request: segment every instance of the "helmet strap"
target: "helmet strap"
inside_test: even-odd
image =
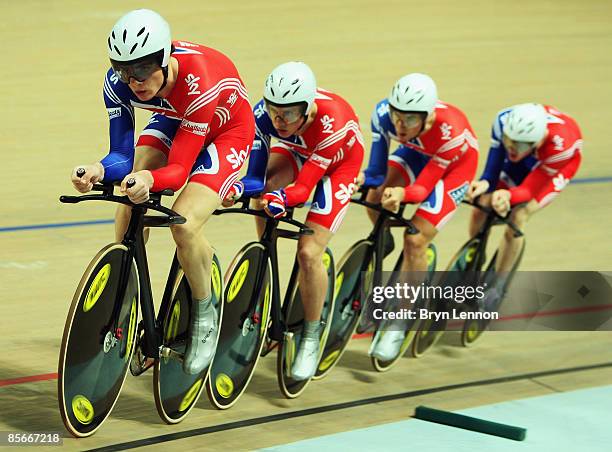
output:
[[[162,68],[161,67],[164,78],[163,82],[160,88],[157,93],[158,94],[164,89],[167,83],[168,77],[168,66]]]

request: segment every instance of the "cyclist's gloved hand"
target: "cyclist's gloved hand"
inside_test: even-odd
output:
[[[263,195],[264,207],[267,214],[276,219],[281,218],[286,215],[286,197],[284,189],[280,189],[272,192],[267,193]]]
[[[229,190],[224,199],[222,203],[223,207],[231,207],[234,203],[240,199],[244,192],[245,187],[242,181],[236,181]]]

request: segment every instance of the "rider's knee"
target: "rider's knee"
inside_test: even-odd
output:
[[[323,252],[317,244],[312,242],[306,242],[304,243],[300,243],[297,254],[298,259],[300,268],[305,269],[309,269],[321,264],[322,260],[322,256]]]
[[[171,231],[175,242],[178,248],[186,248],[191,246],[198,235],[202,233],[201,226],[194,221],[186,217],[187,221],[183,224],[179,224],[171,225]]]
[[[423,233],[412,234],[404,233],[404,253],[410,256],[419,256],[425,253],[430,241]]]

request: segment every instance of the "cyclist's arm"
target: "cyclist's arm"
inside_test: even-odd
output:
[[[255,121],[256,127],[255,132],[255,136],[251,152],[249,158],[247,173],[242,181],[247,192],[261,192],[265,185],[267,164],[269,157],[269,151],[271,138],[269,133],[267,133],[269,120],[263,109],[263,101],[260,101],[254,108]]]
[[[502,110],[496,117],[493,124],[491,134],[491,143],[485,168],[481,176],[480,180],[486,180],[489,184],[488,193],[494,191],[498,183],[503,166],[506,154],[506,151],[502,143],[502,135],[503,131],[500,117],[505,114],[505,110]]]
[[[104,83],[103,95],[109,118],[109,135],[110,139],[109,154],[103,158],[100,162],[104,168],[104,181],[117,181],[121,179],[132,171],[134,160],[134,130],[135,126],[134,115],[134,110],[128,101],[124,100],[125,94],[125,89],[129,90],[126,84],[124,87],[111,70],[107,74]]]
[[[293,185],[285,188],[287,206],[294,206],[306,202],[315,186],[324,175],[331,163],[332,159],[341,147],[342,143],[337,143],[330,147],[325,148],[325,150],[313,153],[306,161],[303,165]]]
[[[377,107],[373,111],[371,119],[371,126],[372,142],[368,167],[364,171],[364,175],[366,176],[365,185],[377,186],[383,183],[387,173],[387,167],[389,143],[390,139],[388,133],[381,125]]]

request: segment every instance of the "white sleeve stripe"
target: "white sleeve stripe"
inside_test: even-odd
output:
[[[134,123],[134,118],[133,107],[130,105],[126,105],[118,96],[114,91],[106,78],[105,78],[103,90],[110,99],[117,104],[126,108],[127,111],[129,112],[132,119],[132,123]]]
[[[152,136],[160,140],[166,147],[166,148],[170,149],[170,146],[168,146],[168,143],[172,142],[168,136],[159,130],[153,129],[146,129],[142,131],[140,135]]]
[[[555,175],[558,171],[558,170],[551,168],[544,164],[538,166],[545,171],[550,175]]]
[[[544,163],[552,163],[562,161],[569,159],[573,157],[575,153],[581,149],[583,144],[583,140],[579,139],[570,147],[566,150],[560,153],[554,155],[544,161]]]
[[[185,115],[188,115],[202,106],[208,103],[213,99],[217,97],[221,90],[232,88],[235,88],[243,98],[248,99],[248,96],[246,90],[238,78],[227,78],[221,80],[214,86],[202,94],[191,103],[186,110]]]
[[[335,133],[318,144],[314,151],[320,150],[328,147],[337,142],[341,140],[346,136],[349,131],[353,131],[357,140],[363,145],[364,141],[358,124],[354,121],[350,119],[344,127],[336,132]]]
[[[457,147],[463,143],[466,142],[472,147],[478,150],[478,143],[476,139],[469,130],[465,129],[462,133],[445,144],[438,149],[437,153],[443,153],[456,147]]]
[[[130,159],[125,159],[127,160],[119,161],[115,162],[107,166],[106,167],[106,168],[110,168],[114,166],[126,163],[130,161]]]
[[[197,105],[193,104],[189,107],[188,112],[185,113],[186,116],[192,114],[199,109],[216,99],[221,91],[231,89],[236,89],[242,98],[248,101],[248,96],[241,91],[242,90],[237,89],[237,85],[224,85],[216,92],[212,94],[205,99],[202,99]]]
[[[236,89],[242,98],[248,99],[246,91],[239,82],[229,81],[223,81],[218,84],[212,89],[208,91],[193,101],[186,110],[186,115],[191,114],[202,106],[207,104],[218,96],[221,91],[227,89]]]
[[[318,147],[325,147],[327,146],[329,142],[333,142],[337,141],[338,137],[344,136],[345,135],[347,130],[352,127],[355,123],[353,120],[349,120],[343,127],[339,129],[323,140],[318,144]]]

